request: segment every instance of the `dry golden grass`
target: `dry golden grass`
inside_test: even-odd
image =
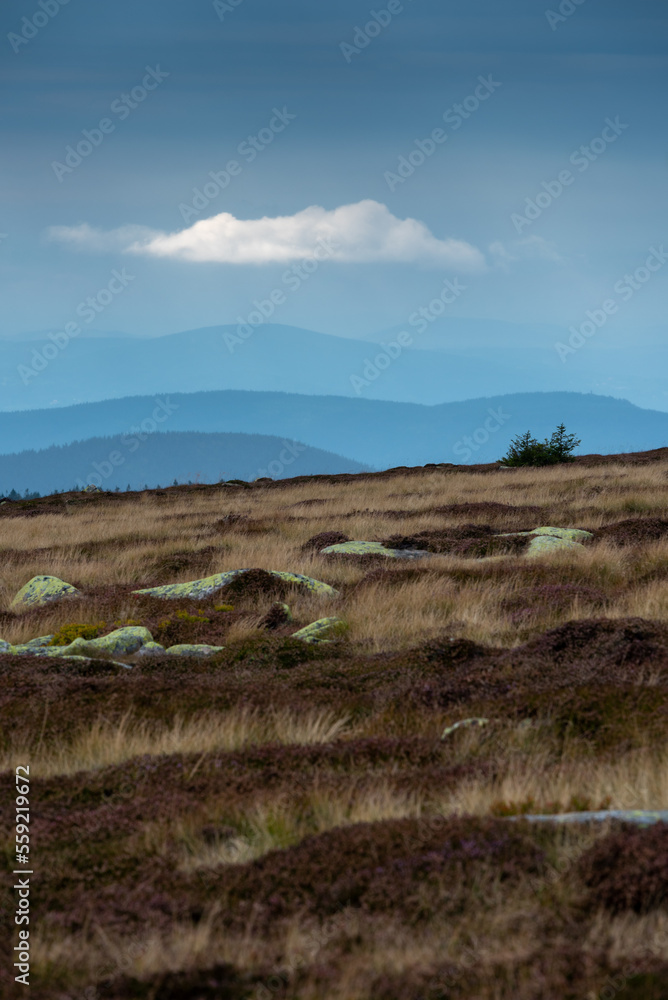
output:
[[[542,507],[544,515],[523,514],[512,530],[548,523],[594,529],[636,514],[668,515],[668,462],[643,466],[561,467],[507,470],[485,474],[436,472],[334,484],[311,482],[280,489],[256,490],[230,495],[224,490],[185,497],[169,493],[155,503],[144,497],[99,511],[75,509],[64,515],[0,519],[0,558],[4,555],[0,592],[0,610],[7,609],[14,594],[33,575],[49,573],[85,589],[111,584],[142,585],[159,582],[179,582],[239,567],[286,569],[319,578],[344,589],[361,579],[366,569],[300,551],[304,541],[323,530],[341,530],[353,538],[374,539],[461,524],[490,522],[486,512],[463,516],[433,513],[432,508],[458,503],[487,502]],[[496,578],[461,578],[473,561],[441,556],[430,559],[428,570],[417,580],[397,588],[371,587],[348,600],[328,601],[296,593],[292,603],[295,617],[306,620],[337,613],[350,624],[350,638],[374,650],[412,646],[446,628],[477,641],[511,645],[527,638],[526,628],[513,627],[501,604],[524,584],[523,562],[501,557],[487,562],[500,564]],[[575,567],[581,583],[618,589],[605,612],[610,617],[633,615],[665,619],[668,583],[656,578],[668,571],[668,541],[632,551],[601,544],[577,554],[547,557],[557,574],[563,564]],[[187,568],[155,579],[155,561],[179,553],[193,556],[205,551],[196,573]],[[592,616],[587,604],[540,616],[533,625],[537,631],[571,618]],[[64,620],[64,605],[42,611],[39,621],[40,634],[51,634]],[[14,621],[2,637],[14,643],[34,636],[35,619],[29,625]],[[222,529],[215,523],[232,512],[250,518]],[[235,626],[239,639],[253,631],[255,621]],[[85,621],[99,621],[99,611],[92,599]],[[404,511],[404,515],[383,515],[383,511]],[[130,601],[124,610],[132,617]]]
[[[166,724],[150,723],[127,712],[120,720],[96,719],[91,726],[83,728],[70,739],[66,738],[44,747],[40,741],[18,742],[0,756],[0,771],[14,769],[16,760],[25,761],[35,778],[46,778],[112,766],[143,755],[181,754],[205,754],[223,750],[236,750],[255,744],[273,743],[292,744],[313,744],[330,742],[345,733],[349,727],[348,720],[323,709],[298,716],[287,710],[269,712],[264,716],[255,710],[235,709],[225,714],[203,713],[187,718],[176,717]]]
[[[442,633],[509,648],[566,621],[596,617],[668,620],[668,540],[625,548],[606,543],[534,560],[506,557],[478,560],[439,555],[418,563],[387,563],[387,576],[356,587],[372,567],[306,553],[302,544],[321,531],[339,530],[356,539],[379,539],[476,522],[514,531],[545,525],[594,529],[631,517],[668,518],[668,460],[645,465],[570,466],[482,473],[436,471],[336,483],[312,482],[246,491],[216,490],[131,499],[98,507],[68,508],[63,514],[0,518],[0,612],[7,611],[14,593],[33,575],[52,574],[87,590],[181,582],[239,567],[289,570],[324,580],[342,591],[336,600],[296,592],[288,599],[297,626],[327,615],[343,617],[352,651],[370,653],[411,648]],[[317,768],[293,789],[251,791],[230,804],[223,785],[207,785],[208,793],[185,813],[143,817],[122,847],[143,857],[169,858],[180,877],[208,878],[314,835],[361,823],[398,819],[569,810],[578,804],[615,809],[668,809],[668,751],[628,725],[628,745],[596,758],[582,737],[558,738],[547,717],[529,722],[494,717],[485,729],[461,730],[447,739],[448,766],[462,765],[462,780],[407,792],[391,765],[369,774],[352,773],[346,785],[319,778]],[[489,1000],[514,996],[513,987],[497,982],[497,969],[519,965],[536,953],[536,936],[556,952],[577,909],[569,876],[580,854],[607,828],[560,829],[553,839],[547,876],[512,888],[493,884],[481,906],[453,919],[412,928],[383,916],[372,920],[352,907],[321,923],[292,917],[265,936],[224,932],[216,904],[196,923],[177,923],[162,935],[149,928],[130,940],[94,922],[68,935],[38,924],[31,938],[32,967],[44,982],[66,983],[66,995],[85,997],[87,984],[122,974],[146,977],[228,962],[243,971],[274,969],[286,984],[284,994],[260,983],[249,1000],[267,1000],[267,991],[306,1000],[368,1000],[373,977],[458,963],[465,971],[489,970]],[[0,758],[0,771],[13,769],[17,760],[29,762],[34,780],[67,779],[146,756],[188,754],[191,778],[211,753],[265,744],[313,744],[368,737],[436,739],[453,717],[444,711],[379,705],[358,717],[317,707],[310,711],[197,711],[155,722],[134,711],[121,716],[89,711],[76,729],[44,740],[44,724],[16,734]],[[668,915],[659,911],[648,915],[593,916],[578,941],[584,952],[621,966],[646,953],[668,962]],[[604,592],[605,602],[576,595],[570,603],[542,605],[529,620],[513,620],[507,606],[519,595],[553,581]],[[70,620],[66,602],[6,620],[0,634],[12,643],[55,631]],[[255,637],[266,600],[246,601],[226,640],[232,645]],[[540,512],[446,512],[433,509],[473,502],[538,507]],[[98,623],[107,600],[92,596],[77,621]],[[136,601],[126,595],[118,609],[118,618],[136,618]],[[325,990],[315,977],[329,963],[340,971]],[[177,556],[188,565],[165,576],[159,563]],[[202,833],[207,824],[234,831],[213,842]],[[658,683],[649,666],[635,682],[648,688]],[[393,582],[391,574],[416,567],[419,573]],[[242,663],[238,676],[252,680],[252,668]],[[231,513],[243,519],[218,523]]]

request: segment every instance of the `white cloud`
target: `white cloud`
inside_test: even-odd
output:
[[[485,269],[485,255],[466,241],[436,238],[424,223],[411,218],[400,220],[393,215],[385,205],[372,200],[365,201],[328,210],[318,206],[311,206],[291,216],[242,221],[227,212],[199,221],[188,228],[174,233],[157,232],[141,226],[126,226],[106,233],[84,224],[74,227],[52,227],[48,233],[49,238],[82,249],[97,251],[115,250],[190,261],[238,264],[265,264],[295,261],[312,255],[323,239],[331,249],[329,259],[341,262],[361,263],[382,262],[413,262],[465,271]]]
[[[508,244],[498,241],[491,244],[488,249],[494,260],[496,265],[508,270],[511,263],[526,259],[534,259],[538,258],[556,263],[562,263],[566,261],[559,252],[556,244],[537,235],[531,235],[522,239],[512,241]]]
[[[62,226],[53,226],[48,228],[46,234],[48,240],[65,244],[76,250],[98,252],[98,253],[124,251],[131,245],[141,245],[160,235],[159,231],[136,225],[127,225],[107,232],[90,226],[86,222],[72,227]]]

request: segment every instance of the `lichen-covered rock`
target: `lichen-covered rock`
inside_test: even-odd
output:
[[[68,653],[87,654],[93,654],[102,652],[114,655],[131,655],[139,650],[146,642],[153,642],[153,636],[149,630],[141,626],[127,626],[116,630],[104,636],[89,640],[81,638],[76,639],[68,646],[61,648]]]
[[[225,586],[240,574],[247,570],[241,569],[221,573],[197,580],[179,584],[173,584],[138,590],[133,593],[168,599],[181,599],[186,598],[199,600],[210,596]]]
[[[510,817],[535,822],[548,822],[561,824],[572,823],[601,822],[612,820],[620,821],[641,826],[648,826],[660,822],[668,822],[668,811],[628,810],[604,810],[600,811],[586,811],[556,814],[549,814],[539,815],[535,814],[523,815],[519,817]]]
[[[209,656],[223,651],[226,648],[222,646],[216,646],[205,644],[178,644],[167,648],[166,653],[170,655],[183,656]]]
[[[546,535],[578,542],[584,542],[594,537],[593,533],[580,529],[570,528],[540,527],[533,530],[530,534],[539,535]]]
[[[530,557],[558,551],[582,549],[583,543],[593,538],[593,533],[580,529],[542,526],[529,531],[510,533],[504,533],[498,537],[532,536],[526,554]]]
[[[81,490],[81,492],[88,493],[101,493],[104,491],[98,486],[93,484],[89,484]]]
[[[310,644],[327,642],[332,641],[331,636],[341,630],[342,623],[341,619],[334,617],[328,617],[316,621],[303,628],[292,635],[291,638],[299,639]]]
[[[210,596],[223,588],[240,575],[249,571],[245,568],[221,573],[198,580],[180,584],[174,584],[139,590],[133,593],[168,599],[181,599],[185,598],[199,600]],[[300,574],[280,571],[266,571],[271,575],[287,582],[302,586],[314,593],[324,596],[337,596],[338,592],[332,587],[325,583]]]
[[[426,557],[432,555],[428,551],[416,549],[394,549],[386,548],[381,542],[357,540],[353,540],[328,546],[320,551],[321,555],[378,556],[397,559],[412,559]]]
[[[39,648],[42,647],[49,646],[55,635],[48,635],[46,636],[37,637],[27,641],[24,645],[31,647],[35,647]]]
[[[276,629],[291,622],[293,618],[291,611],[288,604],[281,602],[275,602],[264,616],[259,623],[259,627],[271,630]]]
[[[301,574],[294,573],[283,571],[268,571],[272,574],[289,583],[293,583],[304,587],[311,592],[323,596],[331,597],[338,596],[338,590],[323,582]]]
[[[542,555],[548,553],[571,550],[583,550],[583,545],[579,542],[566,537],[560,537],[544,534],[532,538],[526,553],[527,557],[533,557]]]
[[[137,652],[138,655],[147,655],[164,654],[166,651],[165,647],[157,642],[152,641],[150,642],[146,642]]]
[[[459,721],[447,727],[442,734],[441,739],[444,739],[456,731],[462,728],[483,727],[489,724],[490,720],[483,717],[475,717]]]
[[[40,606],[67,597],[79,595],[81,591],[56,577],[44,575],[34,577],[20,589],[9,606],[14,608]]]
[[[4,640],[0,639],[0,653],[9,653],[11,650],[11,645]]]

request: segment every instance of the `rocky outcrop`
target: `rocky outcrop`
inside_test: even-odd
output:
[[[79,596],[80,590],[54,576],[34,576],[23,586],[15,596],[10,606],[13,610],[25,607],[31,607],[44,605],[71,596]]]
[[[342,622],[338,617],[328,617],[315,621],[292,635],[292,638],[300,639],[302,641],[311,644],[323,643],[332,641],[331,637],[341,630]]]
[[[386,548],[381,542],[358,540],[354,540],[328,546],[321,550],[320,555],[355,556],[377,556],[396,559],[414,559],[431,556],[428,551],[416,549],[396,549]]]
[[[180,584],[174,584],[139,590],[133,593],[168,599],[181,599],[185,598],[198,600],[208,597],[224,588],[240,575],[251,571],[245,568],[216,574],[202,579]],[[302,587],[311,592],[320,596],[333,597],[338,596],[338,592],[328,584],[300,574],[283,571],[267,571],[267,573],[287,583]]]

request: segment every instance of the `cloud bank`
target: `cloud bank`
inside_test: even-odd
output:
[[[49,239],[69,245],[76,249],[96,252],[117,251],[198,262],[257,265],[289,262],[312,256],[324,242],[329,248],[328,259],[344,263],[415,263],[464,271],[476,271],[485,269],[485,259],[480,250],[465,241],[436,238],[424,223],[411,218],[401,220],[394,216],[384,204],[370,199],[328,210],[318,206],[311,206],[290,216],[244,220],[224,212],[177,232],[167,233],[130,225],[106,232],[85,225],[51,227],[47,234]]]

